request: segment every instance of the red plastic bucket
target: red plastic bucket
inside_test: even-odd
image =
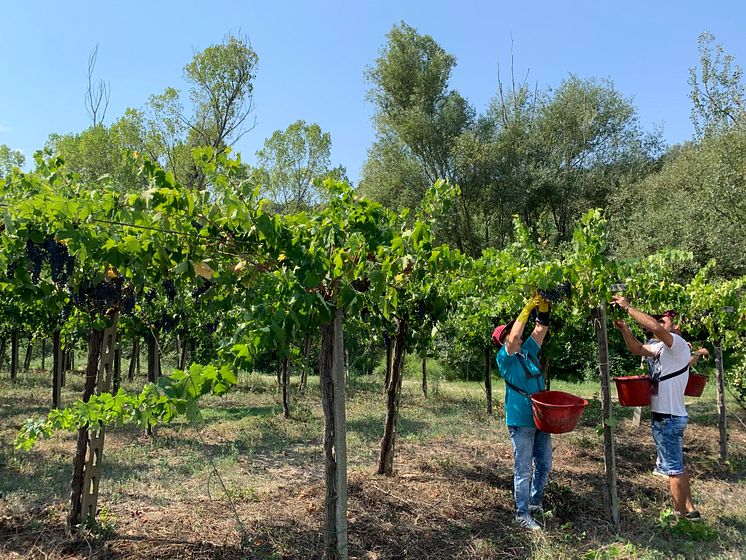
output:
[[[612,378],[616,385],[619,402],[622,406],[646,406],[650,405],[651,399],[651,387],[650,376],[646,375],[618,377]]]
[[[689,396],[697,397],[701,396],[705,385],[707,381],[707,376],[697,373],[690,371],[689,374],[689,378],[685,390],[684,395]]]
[[[539,430],[549,433],[564,433],[574,430],[583,410],[587,406],[588,401],[572,394],[560,391],[543,391],[531,395],[534,423]]]

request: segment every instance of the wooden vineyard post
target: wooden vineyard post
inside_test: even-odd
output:
[[[337,499],[336,515],[337,543],[337,559],[342,560],[348,559],[347,515],[347,490],[346,425],[346,400],[345,393],[344,360],[343,315],[341,307],[337,307],[334,322],[333,379],[334,383],[334,442],[337,460],[336,477]]]
[[[128,380],[133,381],[137,364],[138,364],[140,348],[139,343],[140,340],[138,336],[133,335],[133,341],[132,348],[128,370]]]
[[[115,345],[113,364],[113,381],[111,389],[111,393],[114,394],[118,391],[121,385],[122,378],[121,375],[121,348],[118,342]]]
[[[492,385],[491,377],[492,359],[492,349],[487,345],[485,352],[485,390],[487,405],[487,414],[492,416],[493,412]]]
[[[427,358],[423,357],[421,360],[422,385],[423,396],[427,399],[428,394],[427,371]]]
[[[617,480],[614,433],[614,422],[610,390],[610,378],[608,352],[607,323],[605,306],[602,302],[594,311],[594,329],[597,336],[602,407],[602,420],[604,440],[604,449],[606,488],[605,501],[608,515],[615,532],[619,530],[619,516],[617,490]]]
[[[15,383],[17,379],[18,366],[19,356],[19,339],[18,332],[14,330],[11,334],[11,356],[10,377],[11,381]]]
[[[23,364],[23,370],[27,373],[30,369],[30,365],[33,352],[34,342],[33,338],[29,338]]]
[[[348,555],[347,520],[347,479],[344,359],[342,310],[337,308],[333,321],[321,327],[321,344],[319,356],[319,376],[325,422],[324,429],[325,480],[326,488],[324,515],[324,558],[328,560],[334,559],[346,560]]]
[[[85,467],[83,491],[81,503],[81,520],[95,517],[101,468],[101,461],[103,457],[104,433],[103,427],[96,430],[89,430],[89,452]],[[116,334],[117,322],[115,318],[110,327],[104,329],[98,371],[96,393],[110,392],[112,384],[113,365],[116,349]]]
[[[721,342],[718,339],[715,343],[716,384],[717,388],[717,405],[719,417],[720,449],[720,453],[721,461],[725,462],[728,458],[728,446],[727,421],[725,399],[725,392],[724,373],[723,358]]]
[[[64,356],[61,341],[61,330],[55,330],[53,334],[53,346],[52,373],[53,383],[52,400],[54,408],[61,408],[61,394]]]
[[[281,378],[282,396],[284,415],[285,418],[290,418],[290,389],[289,366],[289,358],[286,356],[280,360],[281,374]]]

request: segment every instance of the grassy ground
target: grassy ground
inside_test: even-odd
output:
[[[666,480],[651,475],[655,457],[647,413],[640,428],[631,424],[632,409],[615,407],[621,419],[617,435],[621,531],[614,535],[603,511],[604,466],[602,440],[596,433],[600,415],[597,384],[572,385],[556,382],[553,387],[592,399],[575,432],[554,436],[554,466],[545,501],[551,513],[542,520],[546,530],[537,535],[514,529],[512,522],[512,454],[502,414],[502,384],[495,380],[495,416],[485,414],[483,389],[476,383],[431,382],[431,395],[424,399],[417,378],[405,381],[393,479],[375,475],[386,408],[380,378],[351,379],[348,391],[349,521],[350,557],[363,559],[406,558],[567,558],[608,559],[743,558],[746,545],[746,428],[741,422],[746,413],[730,400],[730,462],[719,463],[717,417],[712,381],[701,399],[689,399],[690,424],[684,441],[695,499],[706,521],[701,525],[672,525],[665,513],[670,504]],[[323,505],[323,462],[320,439],[323,422],[318,391],[312,386],[307,397],[294,396],[291,419],[284,419],[272,376],[242,375],[237,391],[205,402],[205,423],[197,428],[182,423],[160,428],[152,439],[129,426],[107,432],[97,522],[76,542],[66,538],[63,530],[74,436],[60,433],[27,453],[14,452],[10,443],[24,418],[46,413],[51,398],[47,373],[20,374],[17,385],[10,385],[5,372],[0,378],[0,558],[192,558],[320,558],[322,547]],[[83,390],[80,375],[71,375],[62,396],[68,404]],[[128,387],[135,389],[144,383],[139,379]]]

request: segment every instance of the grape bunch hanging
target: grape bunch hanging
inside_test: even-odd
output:
[[[161,283],[169,303],[173,303],[176,297],[177,293],[175,283],[171,280],[165,280]]]
[[[48,262],[50,266],[50,275],[53,282],[59,286],[66,285],[74,272],[75,258],[69,254],[67,246],[50,235],[46,237],[42,243],[37,243],[30,239],[26,240],[25,254],[30,264],[31,279],[35,286],[39,282],[44,262]],[[9,277],[13,278],[16,266],[13,266],[13,275],[9,264],[8,271]]]
[[[202,284],[195,287],[192,292],[192,296],[195,301],[199,300],[201,296],[211,288],[214,284],[209,280],[205,280]]]
[[[556,303],[569,297],[571,292],[571,285],[569,281],[565,281],[554,288],[550,290],[538,290],[539,295],[549,302]]]
[[[119,276],[111,280],[103,280],[95,284],[89,282],[85,282],[80,285],[77,291],[71,294],[71,298],[75,305],[80,308],[95,312],[105,312],[111,308],[119,306],[128,295],[123,290],[123,277]]]

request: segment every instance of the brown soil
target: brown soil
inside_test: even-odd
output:
[[[476,436],[441,439],[424,444],[400,439],[396,459],[397,475],[389,479],[375,474],[375,465],[349,472],[349,534],[351,558],[378,559],[529,558],[542,551],[543,539],[552,540],[554,550],[566,550],[569,559],[614,541],[604,508],[604,461],[601,441],[589,425],[578,431],[554,437],[554,466],[544,505],[554,513],[544,521],[546,530],[539,536],[514,529],[512,522],[512,454],[507,438],[496,441]],[[65,502],[31,508],[22,514],[4,515],[0,500],[0,558],[59,559],[186,559],[321,558],[323,547],[322,537],[324,488],[319,467],[284,457],[265,460],[273,482],[258,489],[256,496],[234,496],[235,513],[216,479],[208,482],[208,496],[190,492],[158,505],[137,495],[102,496],[100,503],[115,523],[107,533],[105,520],[97,529],[71,541],[64,533]],[[621,535],[628,541],[648,548],[659,532],[653,524],[669,500],[666,480],[650,475],[655,455],[648,425],[635,428],[625,421],[619,427],[617,441]],[[718,433],[715,427],[693,424],[687,430],[686,451],[695,496],[699,498],[702,512],[707,520],[738,514],[743,524],[746,430],[734,419],[731,426],[730,444],[734,459],[730,466],[718,462]],[[255,468],[256,461],[240,461],[230,469]]]

